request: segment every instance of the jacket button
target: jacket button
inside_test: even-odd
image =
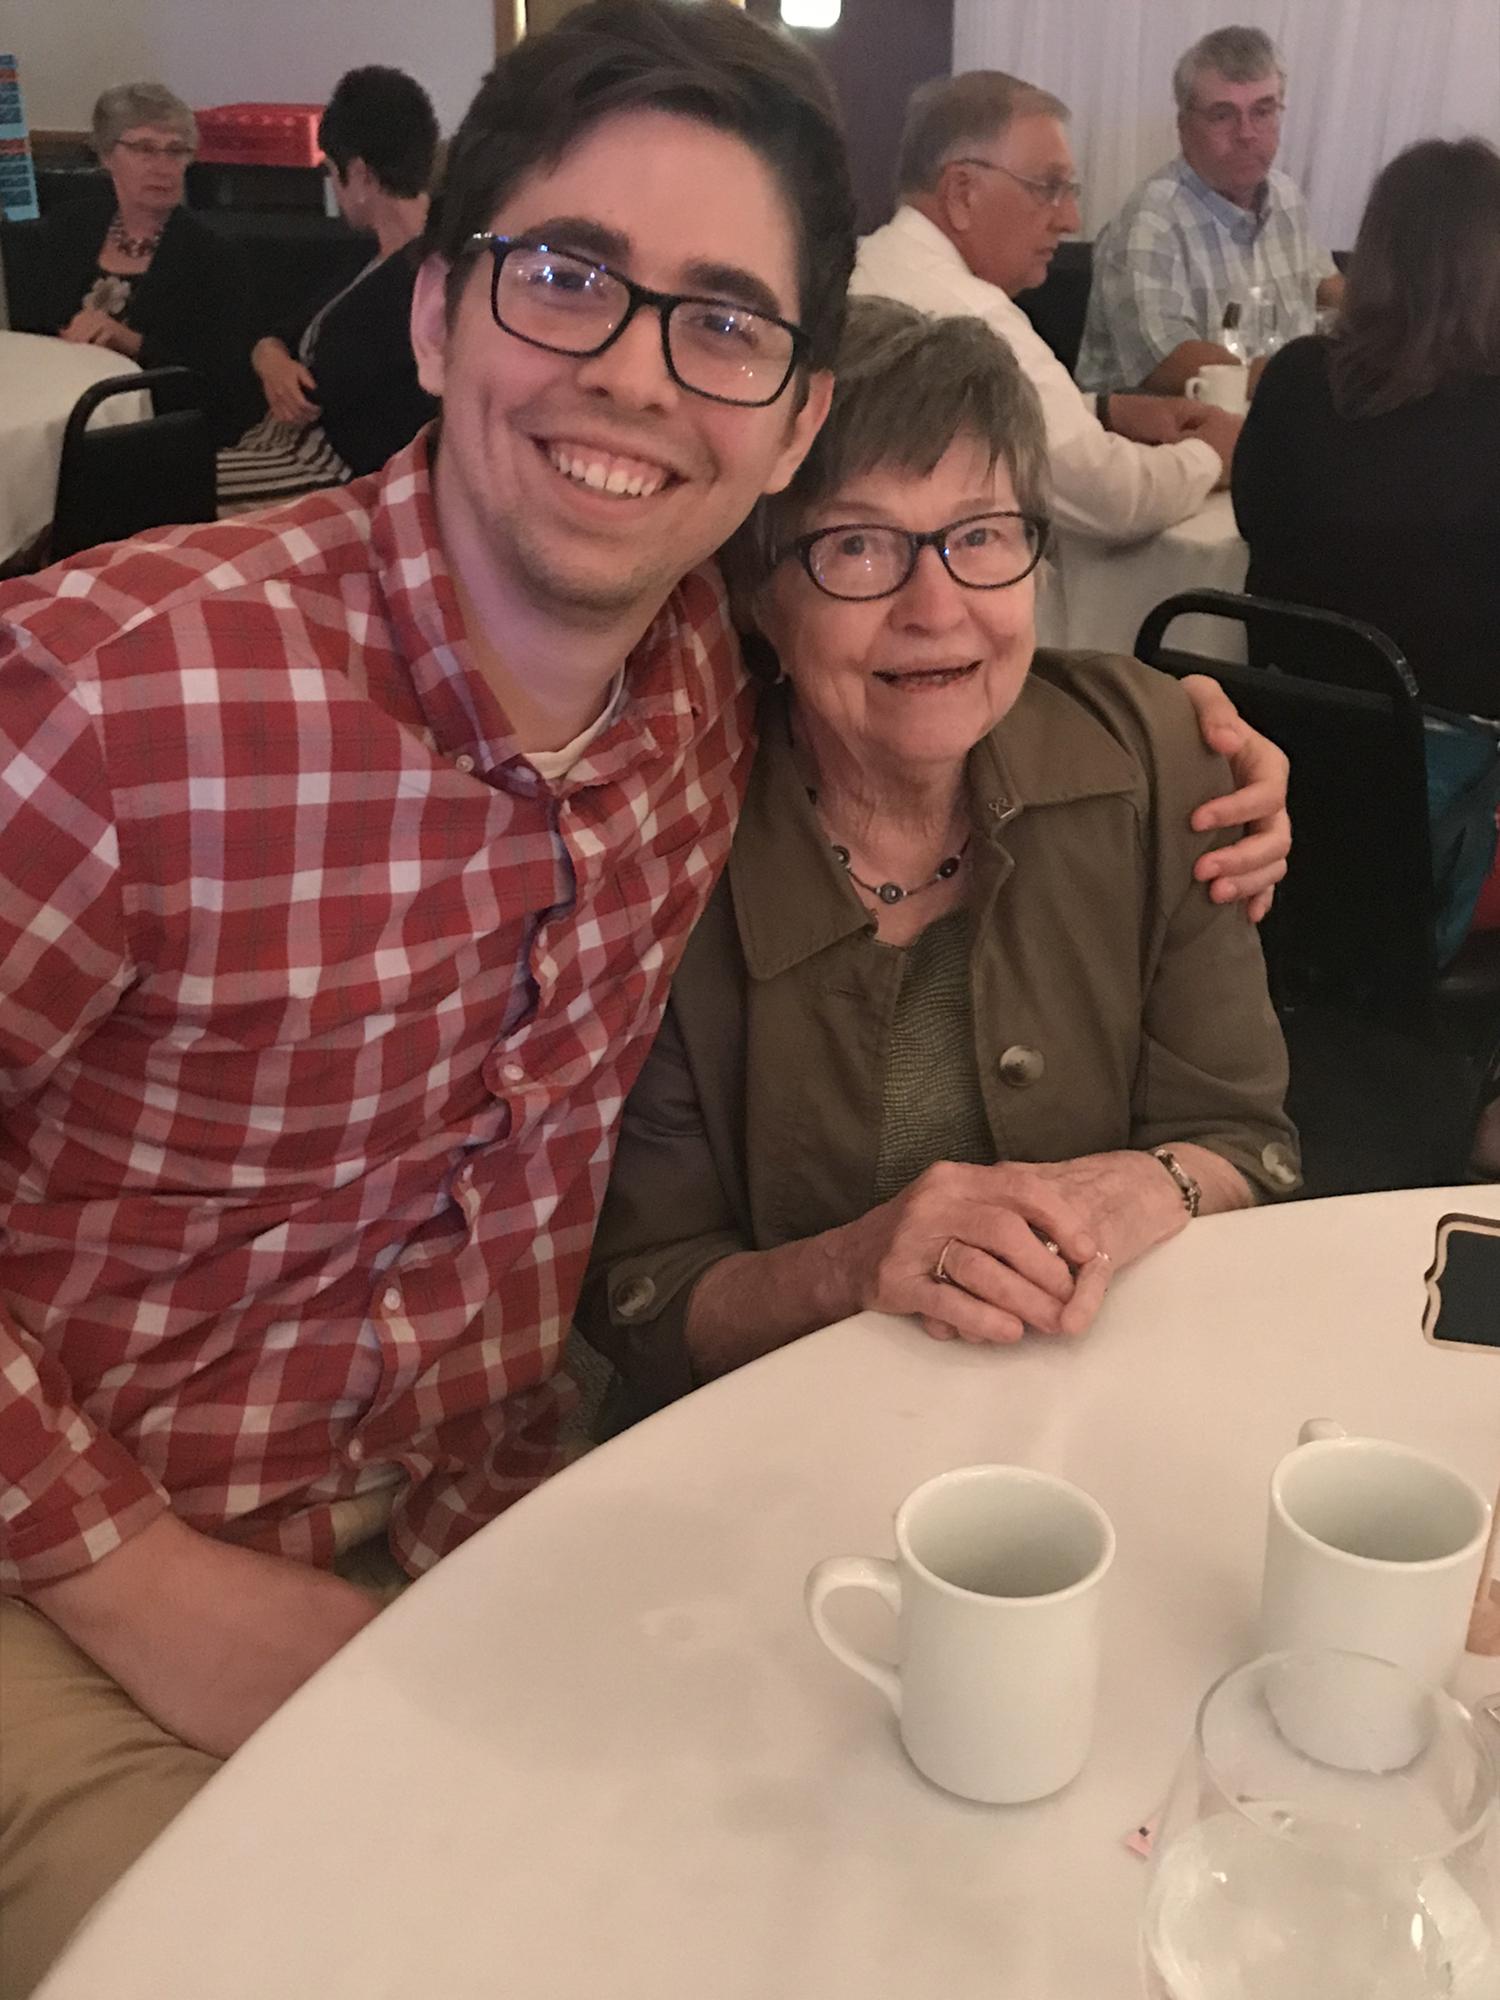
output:
[[[656,1298],[656,1285],[649,1277],[638,1277],[621,1284],[613,1294],[614,1309],[621,1318],[630,1319],[641,1317],[650,1307]]]
[[[1035,1048],[1018,1044],[1005,1049],[999,1060],[999,1074],[1005,1084],[1018,1089],[1029,1087],[1039,1081],[1045,1071],[1045,1060],[1041,1052]]]
[[[1271,1179],[1278,1187],[1289,1189],[1297,1185],[1300,1179],[1295,1160],[1289,1148],[1281,1142],[1271,1142],[1262,1149],[1261,1160]]]

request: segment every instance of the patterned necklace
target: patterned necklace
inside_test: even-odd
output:
[[[125,231],[120,214],[117,210],[107,230],[106,241],[124,257],[131,260],[151,258],[159,246],[163,231],[159,227],[154,234],[140,237],[132,237]]]
[[[857,887],[887,906],[894,906],[943,882],[951,880],[961,866],[970,844],[971,835],[966,837],[957,851],[941,860],[933,874],[927,880],[908,887],[889,881],[879,884],[869,883],[856,874],[852,866],[850,850],[840,842],[830,839],[829,846],[835,857]],[[815,809],[818,801],[817,791],[809,786],[807,796]]]

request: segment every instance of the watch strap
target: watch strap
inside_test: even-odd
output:
[[[1150,1156],[1157,1160],[1170,1176],[1177,1188],[1190,1218],[1196,1218],[1200,1210],[1202,1194],[1200,1183],[1185,1169],[1172,1151],[1163,1145],[1149,1149]]]

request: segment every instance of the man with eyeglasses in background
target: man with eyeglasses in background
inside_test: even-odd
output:
[[[1080,230],[1079,187],[1066,129],[1067,109],[1055,96],[1002,72],[977,71],[926,83],[913,94],[905,121],[898,168],[898,207],[891,221],[860,242],[852,291],[889,297],[933,315],[978,316],[1006,342],[1040,397],[1046,428],[1055,525],[1069,533],[1110,544],[1140,539],[1191,515],[1215,488],[1227,485],[1240,419],[1181,397],[1083,394],[1014,298],[1044,280],[1059,239]]]
[[[1218,340],[1230,302],[1247,307],[1253,290],[1275,309],[1278,341],[1313,332],[1318,311],[1338,305],[1344,284],[1330,253],[1316,241],[1304,198],[1292,178],[1274,168],[1285,98],[1285,71],[1272,40],[1259,28],[1232,26],[1209,32],[1180,58],[1173,76],[1181,154],[1136,189],[1095,241],[1091,293],[1076,376],[1085,389],[1101,392],[1128,385],[1178,395],[1202,366],[1236,359]]]
[[[825,415],[854,244],[848,172],[831,93],[811,57],[723,1],[597,0],[499,63],[457,133],[413,300],[413,351],[443,418],[378,474],[257,518],[142,536],[0,590],[0,1709],[0,1996],[28,1993],[79,1917],[237,1746],[377,1611],[384,1594],[429,1566],[561,1464],[559,1358],[608,1172],[619,1109],[649,1048],[681,950],[726,857],[751,758],[754,708],[712,556],[761,495],[789,479]]]

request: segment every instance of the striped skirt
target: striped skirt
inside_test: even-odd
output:
[[[339,457],[317,423],[303,426],[283,423],[267,415],[232,445],[217,452],[217,484],[218,516],[222,519],[254,511],[309,492],[345,483],[354,475]]]

